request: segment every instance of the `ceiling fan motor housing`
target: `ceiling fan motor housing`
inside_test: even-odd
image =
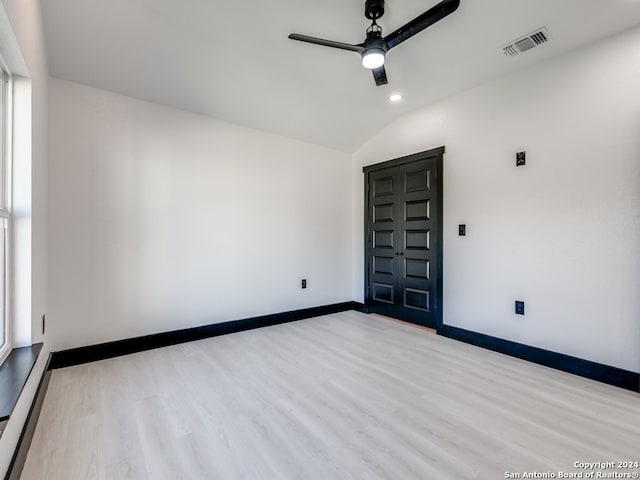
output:
[[[370,50],[375,49],[380,50],[385,53],[388,51],[388,47],[382,36],[380,31],[370,31],[367,33],[367,37],[364,43],[364,53]]]
[[[384,0],[366,0],[365,5],[365,17],[371,20],[375,20],[382,17],[384,13]]]

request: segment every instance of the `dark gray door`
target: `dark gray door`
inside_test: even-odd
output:
[[[366,304],[369,311],[379,313],[437,329],[442,323],[441,303],[442,285],[442,156],[445,149],[441,148],[365,168],[366,194],[365,248],[366,256]]]

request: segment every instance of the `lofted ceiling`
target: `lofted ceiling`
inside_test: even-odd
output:
[[[348,152],[353,152],[398,115],[596,40],[640,24],[640,0],[462,0],[458,11],[389,52],[386,63],[389,85],[376,87],[370,72],[361,66],[358,54],[289,40],[286,36],[293,32],[350,43],[362,43],[369,23],[364,16],[364,0],[248,0],[236,1],[194,0],[42,0],[51,76],[71,81]],[[385,35],[439,2],[435,0],[387,0],[385,16],[379,21]],[[552,36],[552,41],[514,58],[503,55],[501,46],[544,25]],[[398,91],[405,97],[401,103],[391,105],[387,96]]]

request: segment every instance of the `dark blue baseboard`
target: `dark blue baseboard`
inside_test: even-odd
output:
[[[352,309],[359,312],[364,313],[369,313],[367,308],[364,303],[357,302],[353,301],[352,304]]]
[[[535,347],[447,325],[443,325],[437,332],[440,335],[528,361],[605,383],[636,392],[640,392],[640,374],[622,369]]]
[[[226,322],[155,334],[66,350],[53,353],[49,367],[51,369],[62,368],[153,349],[258,328],[270,326],[339,312],[353,310],[353,301],[335,304],[315,307]]]
[[[353,310],[368,313],[365,305],[356,301],[340,303],[250,318],[161,333],[72,349],[53,353],[48,368],[53,369],[66,367],[197,340],[300,320],[344,311]],[[538,348],[443,324],[437,333],[443,336],[570,373],[636,392],[640,392],[640,374],[559,353]]]

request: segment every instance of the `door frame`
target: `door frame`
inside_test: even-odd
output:
[[[372,267],[372,226],[369,214],[370,173],[411,163],[418,161],[435,158],[436,167],[434,174],[436,206],[436,224],[437,232],[432,238],[435,246],[437,263],[436,270],[436,290],[434,310],[436,321],[436,330],[441,330],[443,323],[443,201],[443,156],[445,152],[445,146],[436,148],[363,167],[364,177],[364,192],[365,196],[364,207],[364,240],[365,244],[364,255],[365,268],[364,283],[364,311],[369,313],[372,300],[372,293],[369,289],[370,271]]]

